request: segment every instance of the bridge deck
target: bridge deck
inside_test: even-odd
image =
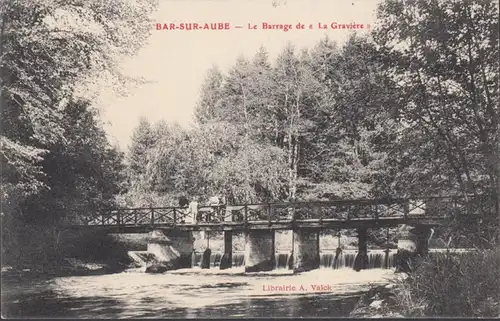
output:
[[[131,231],[149,231],[154,228],[175,229],[192,231],[201,230],[209,231],[261,229],[281,230],[299,228],[316,228],[329,229],[369,227],[373,228],[396,226],[402,224],[416,225],[420,224],[431,225],[439,225],[465,209],[465,200],[461,197],[450,196],[446,197],[431,197],[415,199],[375,199],[343,200],[323,202],[305,202],[283,203],[248,204],[220,206],[215,207],[207,206],[202,206],[198,208],[197,220],[195,224],[191,223],[192,219],[186,208],[176,207],[123,208],[111,210],[105,213],[87,219],[78,224],[73,224],[71,228],[104,228],[122,232]]]

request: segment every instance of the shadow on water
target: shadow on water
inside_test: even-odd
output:
[[[28,295],[2,296],[2,316],[8,318],[33,318],[56,317],[89,318],[102,317],[107,318],[114,317],[121,314],[123,310],[119,301],[108,297],[99,296],[91,297],[58,297],[53,291],[43,291],[45,292],[35,293]]]
[[[190,311],[193,317],[198,317],[202,318],[211,317],[265,317],[347,317],[354,308],[358,301],[361,295],[348,297],[336,297],[332,295],[320,295],[316,294],[313,296],[305,296],[303,295],[292,298],[282,296],[262,298],[253,298],[241,303],[215,306],[208,307],[202,311]]]
[[[9,318],[43,318],[50,317],[65,318],[155,318],[170,317],[203,318],[268,317],[325,317],[330,316],[341,317],[348,316],[358,301],[361,293],[345,297],[328,294],[290,297],[283,295],[269,295],[265,297],[248,298],[235,303],[223,304],[194,308],[184,307],[186,308],[176,307],[169,302],[153,297],[144,297],[131,308],[131,302],[126,302],[108,297],[101,296],[89,297],[59,297],[50,291],[46,291],[28,296],[24,295],[15,297],[2,298],[2,316]]]

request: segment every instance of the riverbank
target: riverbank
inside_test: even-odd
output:
[[[362,295],[349,316],[355,318],[403,318],[405,317],[402,312],[397,303],[395,292],[397,286],[392,282],[384,285],[378,285],[373,287],[368,291]]]
[[[497,246],[490,249],[459,251],[454,250],[437,252],[414,261],[411,274],[400,273],[396,274],[387,285],[375,287],[363,295],[350,315],[352,317],[407,317],[415,318],[426,317],[451,317],[500,318],[500,278],[500,250]]]
[[[130,264],[125,264],[121,262],[101,263],[88,263],[78,259],[72,258],[67,258],[56,264],[46,265],[36,265],[28,267],[21,267],[3,266],[1,272],[2,284],[16,282],[23,280],[37,280],[50,279],[55,277],[76,276],[101,275],[122,272],[130,268]]]

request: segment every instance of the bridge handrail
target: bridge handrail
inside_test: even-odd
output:
[[[253,209],[257,209],[266,208],[270,206],[274,208],[283,208],[312,206],[323,206],[346,205],[388,205],[408,202],[413,201],[419,201],[437,199],[464,199],[464,195],[448,195],[444,196],[418,196],[407,198],[369,198],[349,199],[320,201],[303,201],[287,202],[249,203],[231,204],[216,206],[215,207],[224,207],[231,210],[240,210],[244,208]],[[122,207],[109,209],[109,211],[118,211],[149,210],[153,209],[154,210],[185,210],[189,207],[170,206],[154,207],[151,206],[147,207],[140,207],[126,208]],[[198,211],[212,210],[215,206],[203,205],[198,207]],[[478,197],[475,195],[466,195],[472,198]]]
[[[428,201],[437,200],[449,200],[454,209],[458,204],[456,200],[486,196],[482,195],[467,195],[425,196],[405,198],[371,198],[345,199],[322,201],[307,201],[221,205],[217,206],[203,205],[198,207],[198,212],[202,219],[208,216],[216,215],[219,222],[233,221],[234,215],[238,215],[236,221],[246,222],[257,221],[280,222],[284,220],[297,220],[312,219],[327,220],[332,218],[337,219],[341,218],[346,220],[372,217],[376,220],[380,217],[402,217],[406,218],[410,215],[436,216],[431,212],[427,213],[427,208]],[[182,224],[188,215],[188,207],[170,206],[150,207],[120,208],[113,208],[84,219],[83,224],[111,225],[126,226],[131,225]],[[423,210],[423,212],[413,212],[416,210]],[[387,205],[387,207],[380,207],[380,205]],[[303,211],[304,207],[309,210]]]

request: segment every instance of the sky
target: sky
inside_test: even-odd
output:
[[[148,44],[143,47],[138,54],[123,61],[122,68],[127,76],[144,78],[147,82],[131,89],[127,97],[118,96],[104,86],[100,90],[99,107],[106,131],[112,143],[118,144],[124,151],[129,144],[131,136],[141,117],[145,117],[153,123],[163,119],[168,122],[176,122],[183,126],[188,126],[193,121],[193,111],[199,96],[200,89],[208,70],[215,65],[225,72],[241,55],[251,58],[262,45],[266,48],[271,62],[289,41],[298,48],[312,48],[319,40],[327,35],[330,39],[342,44],[348,37],[351,31],[346,29],[331,29],[331,23],[346,24],[354,23],[373,26],[375,22],[375,12],[378,0],[188,0],[160,0],[160,6],[153,16],[152,32]],[[199,24],[225,22],[230,23],[230,30],[156,30],[156,23],[189,23],[194,21]],[[264,22],[271,24],[291,24],[294,28],[286,32],[282,30],[265,30],[261,28]],[[248,30],[248,24],[257,25],[258,30]],[[304,24],[305,30],[295,29],[298,23]],[[319,23],[327,25],[329,29],[318,29]],[[357,31],[363,33],[366,29]],[[311,23],[313,28],[309,29]]]

